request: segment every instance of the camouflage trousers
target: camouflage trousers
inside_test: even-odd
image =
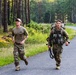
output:
[[[15,64],[14,62],[15,66],[18,66],[19,64],[19,58],[24,61],[26,60],[25,56],[23,55],[25,55],[24,50],[24,45],[14,43],[16,44],[14,44],[14,48],[13,55],[14,53],[14,58]]]
[[[62,51],[63,51],[62,45],[58,45],[56,44],[54,45],[53,46],[53,52],[56,63],[56,66],[60,66],[61,60]]]

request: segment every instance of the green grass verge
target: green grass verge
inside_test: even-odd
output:
[[[14,62],[13,53],[13,47],[8,47],[10,48],[1,48],[0,51],[0,67],[2,67],[3,66],[11,63]],[[46,44],[29,44],[31,45],[27,44],[26,43],[25,50],[26,57],[34,56],[35,55],[43,52],[47,50],[47,48]]]
[[[47,48],[46,43],[44,44],[35,44],[31,45],[33,44],[29,45],[31,46],[27,45],[26,50],[26,56],[29,57],[43,52],[47,50]]]
[[[0,67],[8,64],[13,62],[13,48],[11,47],[7,48],[0,48]]]
[[[67,23],[66,26],[76,26],[76,23]]]
[[[69,39],[72,40],[76,35],[76,30],[74,30],[70,28],[66,28],[66,30],[69,36]]]

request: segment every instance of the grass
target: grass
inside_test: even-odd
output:
[[[11,63],[14,62],[13,55],[13,47],[12,46],[8,48],[1,48],[0,51],[0,67],[2,67],[3,66]],[[25,51],[26,57],[34,56],[35,55],[39,53],[41,53],[47,50],[47,48],[46,44],[32,44],[28,45],[30,44],[25,44]]]
[[[13,48],[11,47],[9,48],[0,48],[0,66],[3,66],[13,62],[13,53],[12,55],[13,51]]]
[[[47,50],[47,48],[46,44],[34,44],[32,45],[33,44],[29,45],[31,46],[27,45],[26,50],[26,56],[29,57],[35,55],[39,53],[41,53]]]
[[[76,30],[70,29],[72,28],[67,28],[66,30],[68,33],[70,41],[71,40],[76,36]]]
[[[76,26],[76,23],[67,23],[66,26]]]

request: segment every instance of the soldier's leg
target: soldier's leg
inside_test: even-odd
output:
[[[26,65],[28,65],[28,61],[26,59],[24,50],[24,46],[22,45],[19,50],[19,55],[20,59],[24,61]]]
[[[54,56],[56,63],[57,66],[60,66],[59,62],[60,64],[60,62],[58,58],[59,58],[58,53],[54,51],[53,54],[54,52]]]
[[[56,66],[60,66],[61,62],[61,53],[58,53],[56,56]]]
[[[53,52],[56,63],[57,66],[58,64],[58,45],[53,45]]]
[[[58,48],[53,50],[53,51],[56,63],[57,70],[58,69],[60,69],[61,60],[62,48],[63,47],[58,46],[60,47],[56,47]]]
[[[54,52],[54,56],[56,63],[56,69],[60,70],[58,69],[60,69],[61,58],[60,60],[57,52]]]
[[[60,66],[61,61],[61,57],[62,51],[63,50],[62,46],[58,45],[54,45],[53,47],[53,51],[56,62],[56,65],[59,66]]]
[[[16,71],[20,70],[19,62],[18,57],[19,56],[18,49],[15,44],[14,46],[14,52],[13,50],[14,57],[14,61],[16,62],[14,62],[16,69]]]
[[[56,58],[57,56],[56,61],[57,59],[57,64],[56,65],[60,66],[61,62],[61,57],[63,49],[62,46],[59,46],[57,54]]]

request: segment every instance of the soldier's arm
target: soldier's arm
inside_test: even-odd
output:
[[[23,43],[27,40],[28,36],[28,33],[26,29],[24,27],[24,31],[23,35],[24,33],[24,38],[21,42],[20,44],[25,44]]]
[[[69,38],[68,33],[64,30],[65,41],[68,42],[69,42]]]
[[[28,36],[28,33],[26,29],[24,29],[24,31],[25,39],[23,40],[27,40]]]
[[[14,32],[12,30],[12,41],[15,42],[14,36]]]
[[[24,35],[24,40],[23,41],[25,42],[27,40],[28,36],[29,35],[25,36]]]
[[[50,47],[52,46],[53,35],[53,31],[51,31],[50,34],[48,42]]]

